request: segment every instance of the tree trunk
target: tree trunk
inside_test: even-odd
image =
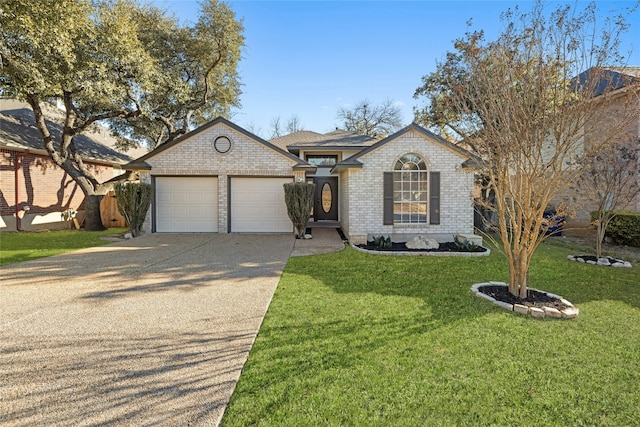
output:
[[[602,252],[602,243],[604,239],[605,229],[604,225],[602,221],[599,221],[596,232],[597,232],[596,241],[596,257],[600,259]]]
[[[102,223],[100,211],[100,203],[104,195],[85,195],[85,231],[100,231],[105,229]]]
[[[527,296],[529,278],[530,258],[530,254],[525,249],[521,249],[517,251],[513,250],[507,254],[509,265],[509,290],[512,295],[522,298],[526,298]]]

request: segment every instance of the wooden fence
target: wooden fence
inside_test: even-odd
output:
[[[107,228],[118,227],[126,227],[126,223],[124,218],[119,212],[117,207],[117,203],[114,191],[110,191],[107,195],[103,197],[100,206],[100,212],[103,226]]]

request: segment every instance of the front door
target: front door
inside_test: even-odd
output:
[[[338,221],[338,177],[315,177],[314,180],[315,185],[314,216],[314,221],[321,221],[323,220]]]

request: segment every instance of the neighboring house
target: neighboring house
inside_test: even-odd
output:
[[[469,153],[451,144],[417,125],[413,124],[382,140],[336,131],[324,135],[303,130],[268,142],[223,118],[219,118],[169,143],[165,144],[124,167],[139,171],[141,180],[153,184],[154,196],[145,226],[147,232],[293,232],[293,226],[286,213],[283,184],[297,180],[313,181],[316,185],[316,201],[313,211],[313,221],[339,225],[352,243],[364,243],[370,236],[393,235],[397,241],[417,234],[428,235],[443,241],[452,241],[455,234],[474,235],[472,198],[474,176],[471,165],[476,159]]]
[[[12,231],[67,228],[70,224],[63,220],[63,212],[73,209],[78,212],[77,218],[81,223],[83,216],[84,193],[68,174],[54,164],[43,147],[42,137],[35,125],[34,115],[28,104],[14,100],[0,98],[0,231]],[[106,129],[96,127],[96,131],[89,134],[77,136],[75,143],[87,167],[101,183],[124,172],[121,166],[131,161],[132,157],[117,151],[113,147],[115,140]],[[59,137],[62,128],[60,124],[49,123],[54,139]],[[42,106],[52,111],[52,106]]]
[[[591,138],[598,138],[598,129],[609,129],[608,124],[603,124],[602,120],[615,120],[620,109],[630,110],[634,116],[623,136],[629,141],[633,141],[640,146],[640,67],[616,67],[604,69],[600,84],[595,92],[595,96],[602,96],[611,97],[613,101],[604,112],[600,121],[590,124],[595,130],[591,129]],[[569,191],[559,197],[558,201],[563,199],[575,213],[574,225],[581,225],[590,223],[590,212],[597,208],[589,200],[578,192]],[[619,209],[636,211],[640,212],[640,195],[625,206],[618,206]],[[591,68],[578,76],[576,80],[583,83],[591,71]],[[640,161],[637,166],[639,181],[640,179]],[[588,145],[591,141],[588,139],[583,142]],[[628,119],[624,113],[624,120]]]

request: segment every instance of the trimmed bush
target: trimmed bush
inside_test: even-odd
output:
[[[152,188],[150,184],[142,183],[126,182],[128,183],[117,183],[114,188],[119,212],[125,219],[126,223],[130,230],[133,236],[138,236],[141,230],[148,210],[151,202],[152,194]]]
[[[636,247],[640,247],[640,212],[618,211],[609,224],[606,230],[605,236],[611,239],[615,244],[632,246]],[[591,212],[591,221],[594,222],[597,216],[597,212]]]
[[[294,226],[298,238],[303,238],[307,227],[313,205],[313,199],[315,186],[313,183],[301,182],[293,182],[284,184],[285,197],[285,201],[287,208],[288,215]]]

